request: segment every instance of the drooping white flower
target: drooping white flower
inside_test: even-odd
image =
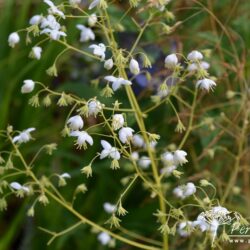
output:
[[[111,57],[110,59],[106,60],[104,64],[104,68],[108,70],[112,69],[112,68],[114,64],[113,60],[112,59]]]
[[[98,4],[99,6],[100,0],[93,0],[89,6],[88,10],[89,9],[90,10],[94,8],[95,8]]]
[[[103,107],[103,106],[100,102],[96,100],[93,100],[89,102],[88,105],[88,115],[92,115],[96,116],[98,113],[102,111]]]
[[[128,127],[124,127],[120,129],[119,132],[119,138],[121,142],[125,144],[126,143],[130,143],[128,142],[132,139],[134,130],[132,128]]]
[[[24,186],[17,182],[12,182],[11,184],[10,182],[10,187],[13,189],[17,190],[21,190],[27,193],[29,193],[30,189],[29,191],[29,188]]]
[[[87,132],[83,131],[72,131],[70,134],[70,136],[77,137],[76,143],[79,149],[81,149],[83,147],[85,150],[87,147],[87,143],[92,146],[93,144],[93,139]]]
[[[139,159],[138,164],[142,169],[146,169],[150,166],[151,162],[150,158],[146,156],[143,156]]]
[[[50,13],[48,14],[57,15],[63,18],[64,20],[65,18],[65,17],[64,13],[57,8],[52,1],[48,0],[44,0],[44,4],[45,2],[49,7],[48,12]]]
[[[65,178],[70,179],[71,177],[71,175],[70,174],[65,172],[66,173],[61,174],[60,176],[61,178]]]
[[[99,45],[93,44],[88,47],[92,49],[93,49],[93,54],[101,58],[102,62],[105,58],[105,56],[106,46],[102,43],[98,44]]]
[[[112,214],[112,213],[116,212],[117,208],[115,204],[112,204],[108,202],[105,202],[103,205],[103,207],[106,213]]]
[[[96,24],[98,19],[97,18],[96,14],[94,13],[90,15],[88,19],[88,25],[91,27],[95,26],[95,24]]]
[[[36,46],[32,48],[32,57],[35,59],[40,60],[41,58],[42,48],[38,46]]]
[[[194,184],[190,182],[185,185],[183,185],[176,187],[173,191],[174,195],[179,198],[184,199],[190,196],[196,192],[196,188]]]
[[[110,242],[112,238],[111,239],[110,235],[105,232],[100,232],[102,233],[98,234],[97,240],[98,239],[102,245],[106,245]]]
[[[69,0],[69,4],[75,6],[73,5],[77,5],[81,3],[81,0]]]
[[[20,38],[17,32],[14,32],[10,34],[8,38],[8,42],[10,47],[14,48],[16,44],[18,44],[20,42]]]
[[[83,128],[84,124],[83,119],[82,120],[81,116],[77,115],[75,116],[74,116],[68,119],[67,124],[69,124],[70,129],[73,130],[79,130]]]
[[[29,21],[29,24],[32,25],[39,25],[41,22],[43,18],[41,15],[35,15],[31,17]]]
[[[141,148],[144,147],[145,143],[143,137],[141,135],[137,134],[133,136],[132,143],[135,147]]]
[[[47,28],[43,29],[40,33],[41,34],[48,34],[51,39],[54,40],[60,40],[61,36],[64,37],[66,37],[67,36],[65,32],[59,30]]]
[[[173,165],[174,163],[174,157],[173,153],[167,151],[161,155],[161,160],[162,158],[163,163],[169,166]]]
[[[80,38],[80,42],[86,42],[90,40],[95,40],[95,35],[93,31],[91,30],[93,29],[88,28],[83,25],[79,24],[76,25],[77,29],[79,29],[81,31]]]
[[[176,150],[173,155],[173,160],[176,166],[177,165],[182,165],[188,162],[187,158],[186,160],[187,153],[185,151],[181,150]]]
[[[191,233],[192,228],[193,230],[193,222],[189,221],[184,221],[180,223],[179,222],[178,228],[177,230],[180,236],[182,237],[186,237],[190,235]]]
[[[120,158],[120,154],[117,148],[111,146],[111,144],[104,140],[101,140],[101,144],[103,148],[103,149],[100,155],[100,159],[105,159],[103,158],[109,157],[115,160],[119,160]]]
[[[33,131],[35,131],[35,128],[29,128],[25,130],[20,133],[19,134],[19,135],[14,137],[12,141],[14,143],[16,143],[17,141],[18,144],[25,143],[31,140],[32,137],[31,137],[30,133]]]
[[[115,114],[114,116],[113,114],[112,122],[112,126],[114,130],[117,130],[121,128],[122,126],[123,128],[124,122],[124,118],[122,114]]]
[[[165,59],[165,67],[170,68],[168,69],[172,69],[176,67],[178,63],[178,59],[176,55],[177,54],[172,54],[168,55]]]
[[[140,73],[140,69],[139,64],[136,60],[132,58],[130,61],[129,68],[131,73],[135,75],[139,74]]]
[[[123,79],[125,78],[120,78],[119,76],[119,78],[112,76],[106,76],[104,79],[110,82],[112,82],[112,89],[115,91],[119,89],[122,85],[132,85],[132,83],[128,80]]]
[[[212,80],[207,78],[203,78],[205,79],[198,80],[196,84],[197,89],[198,87],[207,91],[212,90],[213,90],[216,85],[216,83]]]
[[[33,91],[35,86],[35,82],[32,80],[28,79],[23,81],[24,83],[21,89],[21,93],[29,93]]]
[[[198,61],[203,59],[203,57],[202,53],[196,50],[192,51],[188,54],[187,59],[190,61]]]

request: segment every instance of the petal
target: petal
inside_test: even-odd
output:
[[[104,140],[101,140],[101,144],[104,149],[109,150],[112,148],[111,144]]]
[[[117,78],[113,76],[108,76],[104,77],[104,79],[110,82],[114,82],[117,81]]]
[[[120,81],[115,81],[114,83],[113,81],[112,88],[114,91],[115,91],[119,89],[121,85]]]
[[[104,159],[105,158],[109,155],[110,151],[105,149],[103,150],[102,151],[100,155],[100,159]]]

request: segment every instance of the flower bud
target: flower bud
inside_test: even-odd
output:
[[[16,44],[18,44],[20,42],[20,38],[17,32],[14,32],[10,34],[8,38],[8,42],[10,47],[14,48]]]
[[[134,59],[131,59],[129,66],[130,70],[132,74],[136,75],[140,73],[139,63]]]
[[[177,58],[176,54],[172,54],[168,55],[165,59],[165,67],[170,68],[168,69],[173,69],[177,66],[178,62],[178,58]]]
[[[32,80],[27,79],[29,80],[24,80],[24,84],[21,89],[21,93],[29,93],[33,91],[35,86],[35,82]]]

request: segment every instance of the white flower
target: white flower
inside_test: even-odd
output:
[[[93,0],[89,6],[88,10],[89,9],[90,10],[94,8],[95,8],[98,4],[99,6],[100,0]]]
[[[189,236],[191,233],[192,228],[193,230],[193,223],[190,221],[184,221],[180,223],[179,222],[178,229],[179,230],[177,230],[180,236],[185,237]]]
[[[186,197],[190,196],[196,192],[196,188],[194,184],[192,182],[188,182],[190,183],[187,183],[185,187],[184,196]]]
[[[191,72],[194,71],[196,71],[200,68],[205,70],[209,69],[210,65],[208,62],[203,61],[199,63],[192,63],[188,65],[187,70]]]
[[[192,51],[188,54],[187,59],[190,61],[195,61],[202,60],[203,58],[203,57],[202,53],[196,50],[193,50],[195,51]]]
[[[169,166],[173,165],[174,161],[174,157],[173,153],[167,151],[161,155],[161,158],[164,163]]]
[[[36,46],[32,48],[32,54],[33,58],[36,58],[34,59],[40,60],[41,58],[42,48],[38,46]]]
[[[57,15],[63,18],[64,20],[65,18],[65,17],[64,13],[57,8],[52,1],[48,0],[44,0],[44,4],[45,2],[50,8],[48,10],[49,14],[56,15]]]
[[[103,158],[109,157],[115,160],[119,160],[120,158],[120,154],[117,148],[111,146],[111,144],[104,140],[101,140],[101,142],[103,149],[100,155],[100,159],[105,159]]]
[[[112,204],[108,202],[105,202],[103,205],[103,207],[105,211],[106,212],[110,214],[114,213],[115,211],[116,213],[117,208],[115,204]]]
[[[112,58],[111,58],[107,60],[106,60],[104,64],[104,68],[108,70],[112,69],[112,68],[114,64]]]
[[[70,5],[74,5],[73,6],[81,3],[81,0],[69,0]]]
[[[98,237],[97,237],[101,244],[103,245],[107,245],[111,240],[111,239],[110,235],[105,232],[100,232],[102,233],[98,234]]]
[[[129,139],[130,140],[132,139],[134,130],[132,128],[128,127],[124,127],[120,129],[119,132],[119,138],[122,143],[129,143]]]
[[[89,48],[93,49],[93,54],[97,56],[101,57],[102,62],[105,58],[105,56],[106,46],[102,43],[99,44],[98,45],[94,44],[90,45]]]
[[[14,32],[10,34],[8,38],[8,42],[10,47],[14,48],[16,44],[18,44],[20,42],[20,38],[17,32]]]
[[[170,165],[172,166],[167,166],[161,169],[160,172],[161,174],[165,174],[170,175],[173,171],[177,169],[178,168],[174,165]]]
[[[136,75],[140,73],[139,63],[134,59],[131,59],[130,62],[129,67],[132,74]]]
[[[135,161],[137,161],[139,158],[139,153],[135,151],[133,153],[132,151],[131,158]]]
[[[41,34],[48,34],[51,39],[54,40],[60,40],[60,37],[63,36],[65,36],[63,37],[67,36],[65,32],[58,30],[47,28],[43,29],[40,33]]]
[[[17,182],[12,182],[11,184],[10,182],[10,187],[16,190],[21,190],[27,193],[29,192],[29,188],[24,186]]]
[[[188,162],[187,158],[186,160],[187,153],[185,151],[181,150],[176,150],[173,155],[173,159],[175,164],[178,165],[182,165]]]
[[[23,131],[17,136],[14,137],[12,141],[13,143],[17,143],[16,142],[20,144],[22,143],[26,143],[26,142],[30,141],[31,137],[30,133],[33,131],[35,131],[35,128],[29,128]]]
[[[179,198],[184,199],[188,197],[189,196],[190,196],[196,192],[196,188],[194,184],[190,182],[185,185],[183,185],[176,187],[173,191],[174,195]]]
[[[87,147],[87,143],[92,146],[93,144],[93,140],[92,138],[87,132],[83,131],[74,131],[70,133],[70,136],[77,137],[76,144],[77,144],[79,149],[81,149],[83,147],[85,150]]]
[[[144,147],[145,143],[143,137],[140,135],[137,134],[133,136],[132,143],[135,147],[141,148]]]
[[[81,32],[80,38],[80,42],[86,42],[90,40],[95,40],[95,35],[93,31],[91,30],[93,29],[88,28],[83,25],[79,24],[76,25],[76,26]]]
[[[81,116],[77,115],[75,116],[74,116],[68,119],[67,124],[69,124],[70,129],[73,130],[79,130],[83,128],[84,124],[83,119],[82,120]]]
[[[95,26],[96,23],[98,19],[97,18],[96,14],[94,13],[95,14],[91,14],[88,19],[88,25],[91,27]]]
[[[113,114],[112,125],[113,129],[116,130],[121,129],[119,128],[123,127],[124,123],[124,118],[122,114],[115,114],[114,116]]]
[[[66,178],[70,179],[71,177],[71,175],[67,173],[64,173],[59,176],[62,178]]]
[[[177,54],[172,54],[168,55],[165,59],[165,67],[172,69],[176,67],[178,63],[178,59],[176,55]]]
[[[202,89],[209,91],[209,90],[213,90],[216,85],[216,83],[212,80],[207,78],[203,78],[205,79],[198,80],[196,84],[196,87],[200,87]]]
[[[41,22],[43,18],[41,15],[35,15],[31,17],[29,21],[29,24],[32,25],[39,25]]]
[[[143,156],[139,159],[138,164],[141,168],[146,169],[150,166],[151,162],[150,158],[146,156]]]
[[[47,17],[43,18],[42,17],[41,24],[41,28],[43,29],[47,27],[53,30],[60,30],[61,26],[60,25],[56,20],[56,19],[53,15],[48,15]]]
[[[101,103],[100,102],[96,100],[93,100],[89,102],[88,105],[88,115],[92,115],[96,116],[99,112],[101,112],[103,107]]]
[[[33,91],[35,86],[35,82],[32,80],[28,79],[23,81],[24,83],[21,89],[21,93],[29,93]]]
[[[119,78],[112,76],[106,76],[104,79],[110,82],[112,82],[112,89],[115,91],[119,89],[122,85],[132,85],[132,83],[128,80],[123,79],[125,78]]]

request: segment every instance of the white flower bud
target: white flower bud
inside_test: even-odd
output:
[[[176,67],[178,63],[178,59],[176,55],[177,54],[172,54],[168,55],[165,59],[165,67],[170,68],[168,69],[172,69]]]
[[[111,58],[107,60],[106,60],[104,64],[104,68],[108,70],[112,69],[112,68],[114,64],[112,58]]]
[[[112,125],[113,129],[116,130],[121,129],[119,128],[123,127],[124,123],[124,118],[122,114],[115,114],[114,116],[113,114]]]
[[[119,132],[119,138],[121,142],[125,144],[125,143],[129,143],[129,139],[130,140],[132,139],[134,130],[132,128],[128,127],[124,127],[120,129]]]
[[[137,134],[133,136],[132,142],[134,146],[140,148],[144,147],[145,143],[143,137],[140,135]]]
[[[16,44],[18,44],[20,42],[20,38],[17,32],[14,32],[10,34],[8,38],[8,42],[10,47],[14,48]]]
[[[88,19],[88,25],[91,27],[95,26],[95,25],[97,21],[97,17],[95,13],[93,14],[91,14]]]
[[[97,235],[99,236],[97,237],[101,244],[103,245],[107,245],[111,240],[111,239],[110,235],[105,232],[103,232]]]
[[[35,15],[31,17],[29,21],[29,24],[32,25],[39,25],[41,22],[43,17],[40,15]]]
[[[68,123],[71,130],[80,130],[82,127],[83,129],[84,123],[81,117],[82,116],[77,115],[72,117],[67,121],[67,125]]]
[[[32,57],[35,59],[40,60],[41,58],[42,48],[37,46],[36,46],[32,48],[32,52],[30,53],[32,53]]]
[[[139,63],[134,59],[131,59],[129,66],[130,70],[132,74],[136,75],[140,73]]]
[[[189,61],[193,61],[202,60],[203,58],[203,57],[202,53],[196,50],[193,50],[195,51],[191,51],[188,55],[187,58]]]
[[[33,91],[35,86],[35,82],[33,80],[27,79],[29,80],[24,80],[24,84],[21,89],[21,93],[29,93]]]
[[[146,169],[150,166],[151,162],[150,158],[146,156],[143,156],[139,159],[138,164],[142,169]]]
[[[81,0],[69,0],[70,5],[74,5],[73,6],[81,3]]]
[[[105,202],[103,205],[103,207],[106,213],[112,214],[112,213],[116,212],[117,208],[115,204],[112,204],[108,202]]]

